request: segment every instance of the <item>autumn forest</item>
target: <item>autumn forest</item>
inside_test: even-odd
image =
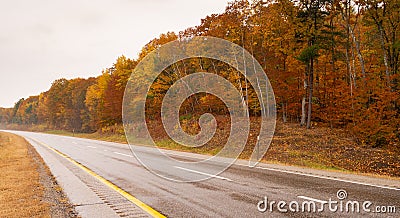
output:
[[[148,54],[161,45],[174,40],[197,36],[212,36],[224,39],[242,46],[256,58],[268,76],[275,93],[278,118],[280,122],[297,124],[305,130],[322,126],[330,128],[344,129],[354,135],[358,143],[373,147],[400,148],[400,80],[399,63],[400,41],[400,2],[396,0],[320,0],[316,1],[302,0],[237,0],[229,2],[224,13],[211,15],[204,18],[199,26],[188,28],[178,33],[169,32],[162,34],[145,45],[136,60],[124,56],[118,57],[113,65],[106,69],[96,78],[59,79],[53,82],[51,88],[47,91],[16,102],[14,108],[0,108],[0,122],[10,128],[21,126],[33,126],[43,130],[56,129],[88,133],[114,131],[122,128],[122,105],[125,87],[136,65]],[[246,96],[252,118],[260,115],[257,97],[252,91],[244,77],[237,78],[232,70],[213,60],[189,60],[187,64],[181,64],[175,69],[184,74],[190,73],[191,62],[210,72],[217,72],[235,82],[235,86]],[[155,114],[162,96],[168,89],[167,78],[157,80],[153,87],[163,87],[150,90],[148,115]],[[211,96],[206,95],[194,103],[205,106],[221,116],[228,112]],[[202,112],[194,104],[181,114],[187,116]],[[154,120],[158,116],[148,116]],[[165,73],[164,78],[172,74]],[[169,78],[172,82],[177,78]]]

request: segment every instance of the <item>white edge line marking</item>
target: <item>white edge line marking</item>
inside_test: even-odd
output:
[[[261,169],[273,171],[282,172],[290,174],[300,175],[304,176],[317,178],[330,180],[348,183],[373,187],[385,189],[395,190],[400,191],[400,188],[397,188],[385,186],[371,184],[360,182],[353,181],[342,179],[334,178],[323,176],[309,174],[303,173],[295,172],[284,170],[269,168],[261,167],[257,167],[255,168]],[[239,164],[238,165],[244,166],[246,165]]]
[[[393,190],[400,191],[400,188],[385,186],[371,184],[360,182],[353,181],[344,179],[335,178],[324,176],[310,174],[297,172],[292,171],[269,168],[256,166],[255,168],[272,171],[280,172],[290,174],[299,175],[309,177],[324,179],[329,180],[337,181],[341,182],[354,184],[368,186],[378,188]],[[184,155],[172,153],[170,152],[164,152],[170,155],[172,155],[189,158],[201,159],[203,158],[193,157],[189,157]],[[248,165],[236,163],[234,165],[249,167]]]
[[[217,178],[222,180],[226,180],[231,182],[234,181],[228,178],[223,177],[210,174],[198,171],[185,168],[177,166],[174,166],[175,168],[191,172],[203,175],[209,176],[215,178]]]
[[[96,149],[98,147],[92,146],[88,146],[86,147]]]
[[[112,152],[115,154],[116,154],[128,157],[134,157],[131,155],[125,154],[117,152]]]
[[[323,204],[327,203],[329,202],[325,201],[309,197],[303,196],[296,196],[299,198],[312,201],[317,202]]]

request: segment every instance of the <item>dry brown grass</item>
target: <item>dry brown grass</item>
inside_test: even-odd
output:
[[[47,202],[43,202],[44,188],[41,184],[39,178],[39,173],[37,170],[37,165],[28,153],[28,143],[23,138],[7,133],[0,132],[0,217],[50,217],[50,207]]]

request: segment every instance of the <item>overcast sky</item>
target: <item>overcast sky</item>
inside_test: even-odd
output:
[[[18,99],[40,94],[42,92],[48,90],[55,79],[97,76],[101,74],[102,69],[112,66],[118,56],[124,55],[130,58],[136,58],[140,50],[147,42],[163,33],[170,31],[178,31],[200,24],[200,20],[208,15],[223,12],[229,0],[79,0],[1,0],[0,15],[0,107],[12,107]]]

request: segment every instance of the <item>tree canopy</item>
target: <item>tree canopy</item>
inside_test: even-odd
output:
[[[196,36],[212,36],[222,38],[242,46],[252,54],[260,63],[270,80],[275,92],[278,112],[283,122],[296,122],[310,128],[315,124],[327,125],[334,128],[346,128],[354,132],[359,141],[372,146],[399,145],[400,137],[400,86],[399,69],[400,31],[400,4],[398,0],[355,1],[351,0],[321,0],[317,1],[295,0],[234,0],[228,4],[224,13],[210,15],[201,20],[201,24],[177,33],[169,32],[161,35],[144,46],[136,60],[124,56],[118,57],[114,65],[104,71],[97,78],[65,80],[61,79],[54,81],[50,89],[37,96],[19,100],[12,109],[0,109],[0,122],[29,125],[43,124],[51,128],[90,132],[96,131],[104,127],[122,124],[122,100],[126,84],[137,63],[157,47],[173,40]],[[173,82],[185,75],[201,70],[216,73],[225,77],[241,91],[247,102],[252,116],[260,116],[257,96],[248,82],[233,69],[217,61],[199,58],[182,61],[164,71],[153,85],[148,100],[149,104],[147,112],[156,116],[162,98]],[[191,97],[185,104],[182,114],[205,112],[198,105],[216,113],[227,114],[222,102],[212,96],[204,94]]]

